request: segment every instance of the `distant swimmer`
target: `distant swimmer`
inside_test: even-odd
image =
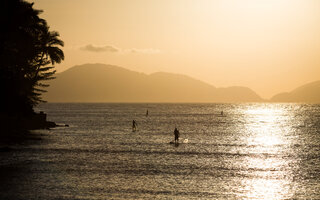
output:
[[[148,117],[148,108],[146,112],[146,117]]]
[[[137,128],[137,124],[135,120],[133,120],[132,125],[132,130],[133,132],[136,131]]]
[[[179,142],[179,134],[180,136],[179,130],[175,127],[174,131],[174,135],[175,137],[174,142],[177,143]]]

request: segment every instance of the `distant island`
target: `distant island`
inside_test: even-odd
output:
[[[73,67],[63,72],[56,74],[56,79],[50,81],[50,86],[47,93],[43,94],[43,98],[49,102],[187,102],[262,102],[264,100],[252,90],[246,87],[238,87],[238,86],[222,88],[218,88],[206,83],[184,75],[161,72],[154,73],[149,75],[129,70],[121,67],[102,64],[85,64]]]
[[[316,82],[312,82],[299,87],[290,92],[285,93],[281,93],[276,95],[271,98],[271,102],[295,102],[314,103],[320,103],[320,81],[314,81]]]

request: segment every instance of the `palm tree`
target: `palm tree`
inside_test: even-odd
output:
[[[0,25],[3,29],[0,33],[0,90],[2,93],[2,98],[0,98],[0,113],[5,113],[11,115],[27,115],[33,113],[33,107],[41,101],[41,93],[46,91],[42,88],[49,86],[42,81],[52,79],[55,73],[54,64],[59,63],[65,58],[63,52],[59,47],[63,47],[63,43],[59,38],[59,34],[54,31],[50,31],[48,26],[45,20],[38,16],[42,11],[33,8],[33,4],[23,0],[1,0],[0,13]]]
[[[48,87],[48,84],[42,83],[44,81],[56,78],[53,76],[57,70],[54,70],[54,66],[49,66],[49,64],[61,63],[62,60],[64,60],[64,55],[63,51],[59,47],[64,47],[64,42],[58,38],[60,36],[58,32],[54,31],[49,31],[49,28],[44,20],[42,24],[41,31],[39,35],[39,39],[36,44],[37,54],[35,58],[32,63],[33,63],[30,76],[31,80],[32,91],[30,94],[30,99],[32,100],[32,104],[35,105],[43,101],[41,98],[41,93],[46,91],[40,88]]]

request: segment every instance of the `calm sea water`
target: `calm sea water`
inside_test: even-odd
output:
[[[23,144],[12,146],[10,151],[0,152],[1,185],[0,192],[0,199],[320,199],[320,105],[294,104],[45,104],[36,108],[49,114],[47,119],[70,126],[34,132],[42,136],[42,140],[27,142]],[[174,138],[173,131],[176,126],[180,131],[182,144],[176,145],[170,143]],[[131,128],[133,118],[138,122],[138,130],[133,133]],[[145,115],[148,108],[149,116]]]

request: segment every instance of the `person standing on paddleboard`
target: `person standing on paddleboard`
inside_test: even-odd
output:
[[[174,132],[175,140],[174,138],[175,143],[178,143],[179,141],[179,135],[180,135],[179,131],[175,126]]]
[[[136,131],[137,125],[136,121],[134,120],[133,119],[132,126],[132,130],[133,132]]]

